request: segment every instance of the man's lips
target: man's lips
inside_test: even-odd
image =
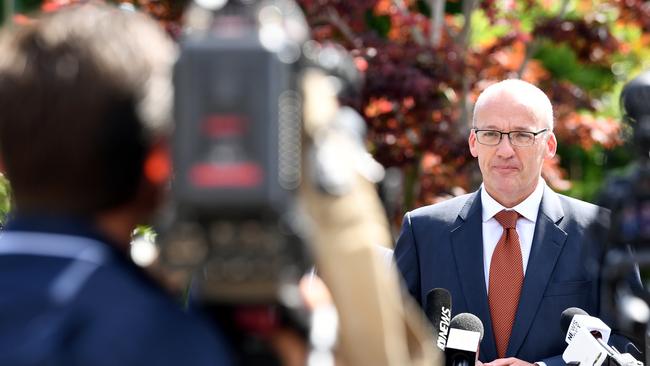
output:
[[[519,168],[515,166],[503,165],[495,165],[497,166],[493,166],[493,169],[500,172],[515,172],[519,170]]]

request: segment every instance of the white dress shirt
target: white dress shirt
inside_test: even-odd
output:
[[[491,259],[497,244],[503,232],[503,228],[493,216],[504,209],[517,211],[521,216],[517,221],[516,228],[519,238],[522,254],[523,272],[525,276],[528,260],[530,255],[536,221],[543,194],[546,184],[544,180],[540,178],[536,188],[531,195],[513,208],[506,208],[491,197],[483,186],[481,186],[482,216],[483,252],[484,264],[484,271],[486,288],[489,293],[489,276]]]

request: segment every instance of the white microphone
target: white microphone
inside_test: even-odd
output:
[[[611,328],[604,323],[601,319],[587,315],[575,314],[572,319],[566,334],[565,340],[567,344],[571,343],[574,336],[581,330],[585,330],[593,336],[593,337],[601,339],[604,343],[608,342],[611,332]]]
[[[601,319],[590,316],[583,310],[578,308],[569,308],[562,313],[561,320],[562,329],[566,332],[566,336],[565,341],[569,344],[562,356],[563,360],[569,364],[577,364],[593,366],[600,366],[607,361],[607,365],[630,366],[639,366],[643,364],[629,354],[622,354],[617,350],[607,344],[611,333],[611,328],[606,325]]]
[[[588,332],[586,328],[582,327],[576,330],[572,335],[570,339],[567,336],[568,346],[562,356],[563,360],[569,364],[573,364],[577,363],[582,365],[601,366],[612,352],[602,346],[598,339]]]

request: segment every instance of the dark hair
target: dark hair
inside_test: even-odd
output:
[[[75,214],[92,214],[121,205],[131,200],[142,178],[144,158],[156,134],[166,130],[171,102],[170,68],[173,61],[173,45],[156,23],[144,15],[104,5],[87,4],[72,7],[47,15],[33,23],[4,30],[0,38],[0,153],[18,210],[54,211]],[[166,97],[156,98],[162,92]],[[155,107],[159,113],[151,112]]]

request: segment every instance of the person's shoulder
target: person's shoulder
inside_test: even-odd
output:
[[[605,208],[592,203],[588,202],[565,195],[556,193],[564,211],[565,216],[569,216],[579,221],[583,221],[587,223],[597,220],[609,215],[609,210]]]
[[[439,219],[450,218],[455,219],[468,202],[468,200],[472,199],[476,196],[476,192],[454,197],[444,201],[421,207],[407,213],[412,219],[423,217],[426,218],[435,218]]]
[[[136,268],[131,268],[122,264],[117,261],[109,261],[104,265],[100,266],[92,276],[88,279],[88,283],[80,294],[80,298],[85,298],[91,301],[104,298],[119,306],[142,307],[142,306],[163,307],[168,307],[168,297],[163,290],[159,287],[143,273],[138,272]]]
[[[111,261],[97,268],[80,291],[75,302],[79,309],[86,314],[91,324],[95,322],[98,327],[107,327],[107,330],[116,330],[121,326],[110,324],[119,318],[124,325],[129,324],[129,327],[158,328],[158,322],[165,323],[172,328],[177,327],[173,323],[195,324],[195,320],[182,310],[180,299],[176,300],[171,294],[167,292],[143,272],[117,261]]]
[[[114,353],[106,356],[127,364],[170,364],[205,365],[215,361],[223,361],[228,359],[225,344],[215,328],[197,316],[183,311],[179,301],[135,273],[117,266],[109,265],[98,270],[79,295],[76,306],[84,320],[81,344],[88,357],[93,357],[95,351],[101,353],[101,349],[107,347]]]
[[[89,309],[109,308],[113,314],[120,313],[121,317],[134,323],[154,323],[157,318],[166,319],[167,323],[175,321],[183,321],[190,316],[182,310],[180,299],[175,299],[174,295],[166,291],[145,273],[135,267],[128,266],[121,263],[110,262],[97,269],[96,273],[92,275],[80,293],[78,302]],[[98,315],[104,317],[103,313]]]
[[[595,204],[572,197],[558,193],[556,193],[561,202],[563,207],[567,207],[576,210],[598,211],[603,210],[608,210],[604,208]]]
[[[454,197],[444,201],[435,203],[431,205],[420,207],[406,213],[404,217],[405,222],[412,226],[426,225],[428,227],[438,225],[448,226],[453,224],[457,220],[460,213],[469,205],[471,205],[477,194],[475,192]]]

